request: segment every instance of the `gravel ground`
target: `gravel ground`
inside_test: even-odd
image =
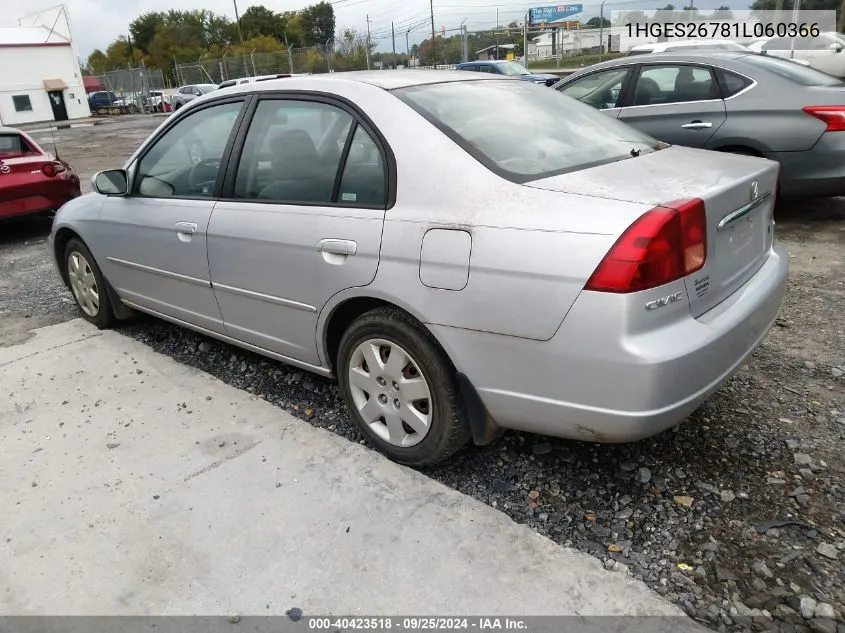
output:
[[[427,474],[504,512],[558,542],[592,554],[617,573],[631,573],[711,629],[731,631],[754,630],[845,633],[845,333],[845,199],[790,205],[778,211],[778,236],[793,257],[789,288],[780,321],[747,365],[683,425],[654,438],[633,444],[606,446],[512,433],[485,448],[470,448]],[[153,319],[141,318],[120,330],[153,348],[267,400],[301,418],[355,441],[363,442],[331,382]],[[34,234],[0,238],[0,271],[25,269],[11,298],[0,284],[0,344],[15,338],[5,325],[30,313],[39,323],[60,321],[75,315],[66,302],[70,296],[41,265],[39,244],[25,244]]]

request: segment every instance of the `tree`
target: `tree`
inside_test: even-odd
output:
[[[732,11],[729,6],[722,5],[717,9],[710,15],[710,19],[717,20],[734,20],[734,15]]]
[[[606,29],[612,25],[611,21],[607,18],[602,18],[598,16],[591,18],[587,21],[586,26],[594,28],[599,28],[603,25]]]
[[[267,36],[275,38],[280,41],[284,41],[283,23],[282,16],[276,13],[262,5],[252,5],[241,16],[240,22],[242,34],[245,39],[249,39],[258,36]]]
[[[258,35],[244,40],[243,44],[233,45],[230,50],[230,54],[236,56],[245,55],[249,55],[254,52],[257,53],[269,53],[282,51],[284,47],[276,38],[268,35]]]
[[[165,14],[158,12],[149,12],[141,15],[131,22],[129,26],[129,31],[133,41],[133,45],[148,55],[150,45],[155,35],[156,30],[165,23]]]
[[[91,73],[95,75],[102,75],[107,69],[107,62],[108,64],[107,56],[100,49],[96,49],[87,57],[87,66]]]
[[[333,39],[335,31],[335,21],[334,10],[331,4],[325,1],[319,3],[308,7],[299,13],[302,21],[302,45],[307,46],[322,45]]]

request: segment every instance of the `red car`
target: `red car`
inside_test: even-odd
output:
[[[57,210],[66,202],[81,195],[80,180],[69,164],[45,151],[29,136],[23,132],[14,128],[0,127],[0,220],[16,216]]]

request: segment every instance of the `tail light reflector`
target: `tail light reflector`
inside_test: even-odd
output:
[[[668,203],[652,209],[643,215],[623,233],[601,262],[590,278],[584,289],[603,292],[622,293],[636,292],[663,285],[682,278],[702,268],[706,262],[707,242],[707,229],[704,202],[698,198]]]
[[[808,106],[803,108],[804,112],[821,120],[827,124],[826,132],[845,131],[845,106]]]
[[[51,178],[62,172],[66,171],[65,167],[61,163],[49,162],[42,166],[41,170],[44,175]]]

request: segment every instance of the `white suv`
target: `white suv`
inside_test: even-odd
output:
[[[803,38],[794,38],[794,45],[792,38],[774,38],[757,41],[750,45],[749,49],[755,52],[792,60],[812,67],[828,74],[845,79],[845,35],[834,32],[822,32],[817,37]]]

